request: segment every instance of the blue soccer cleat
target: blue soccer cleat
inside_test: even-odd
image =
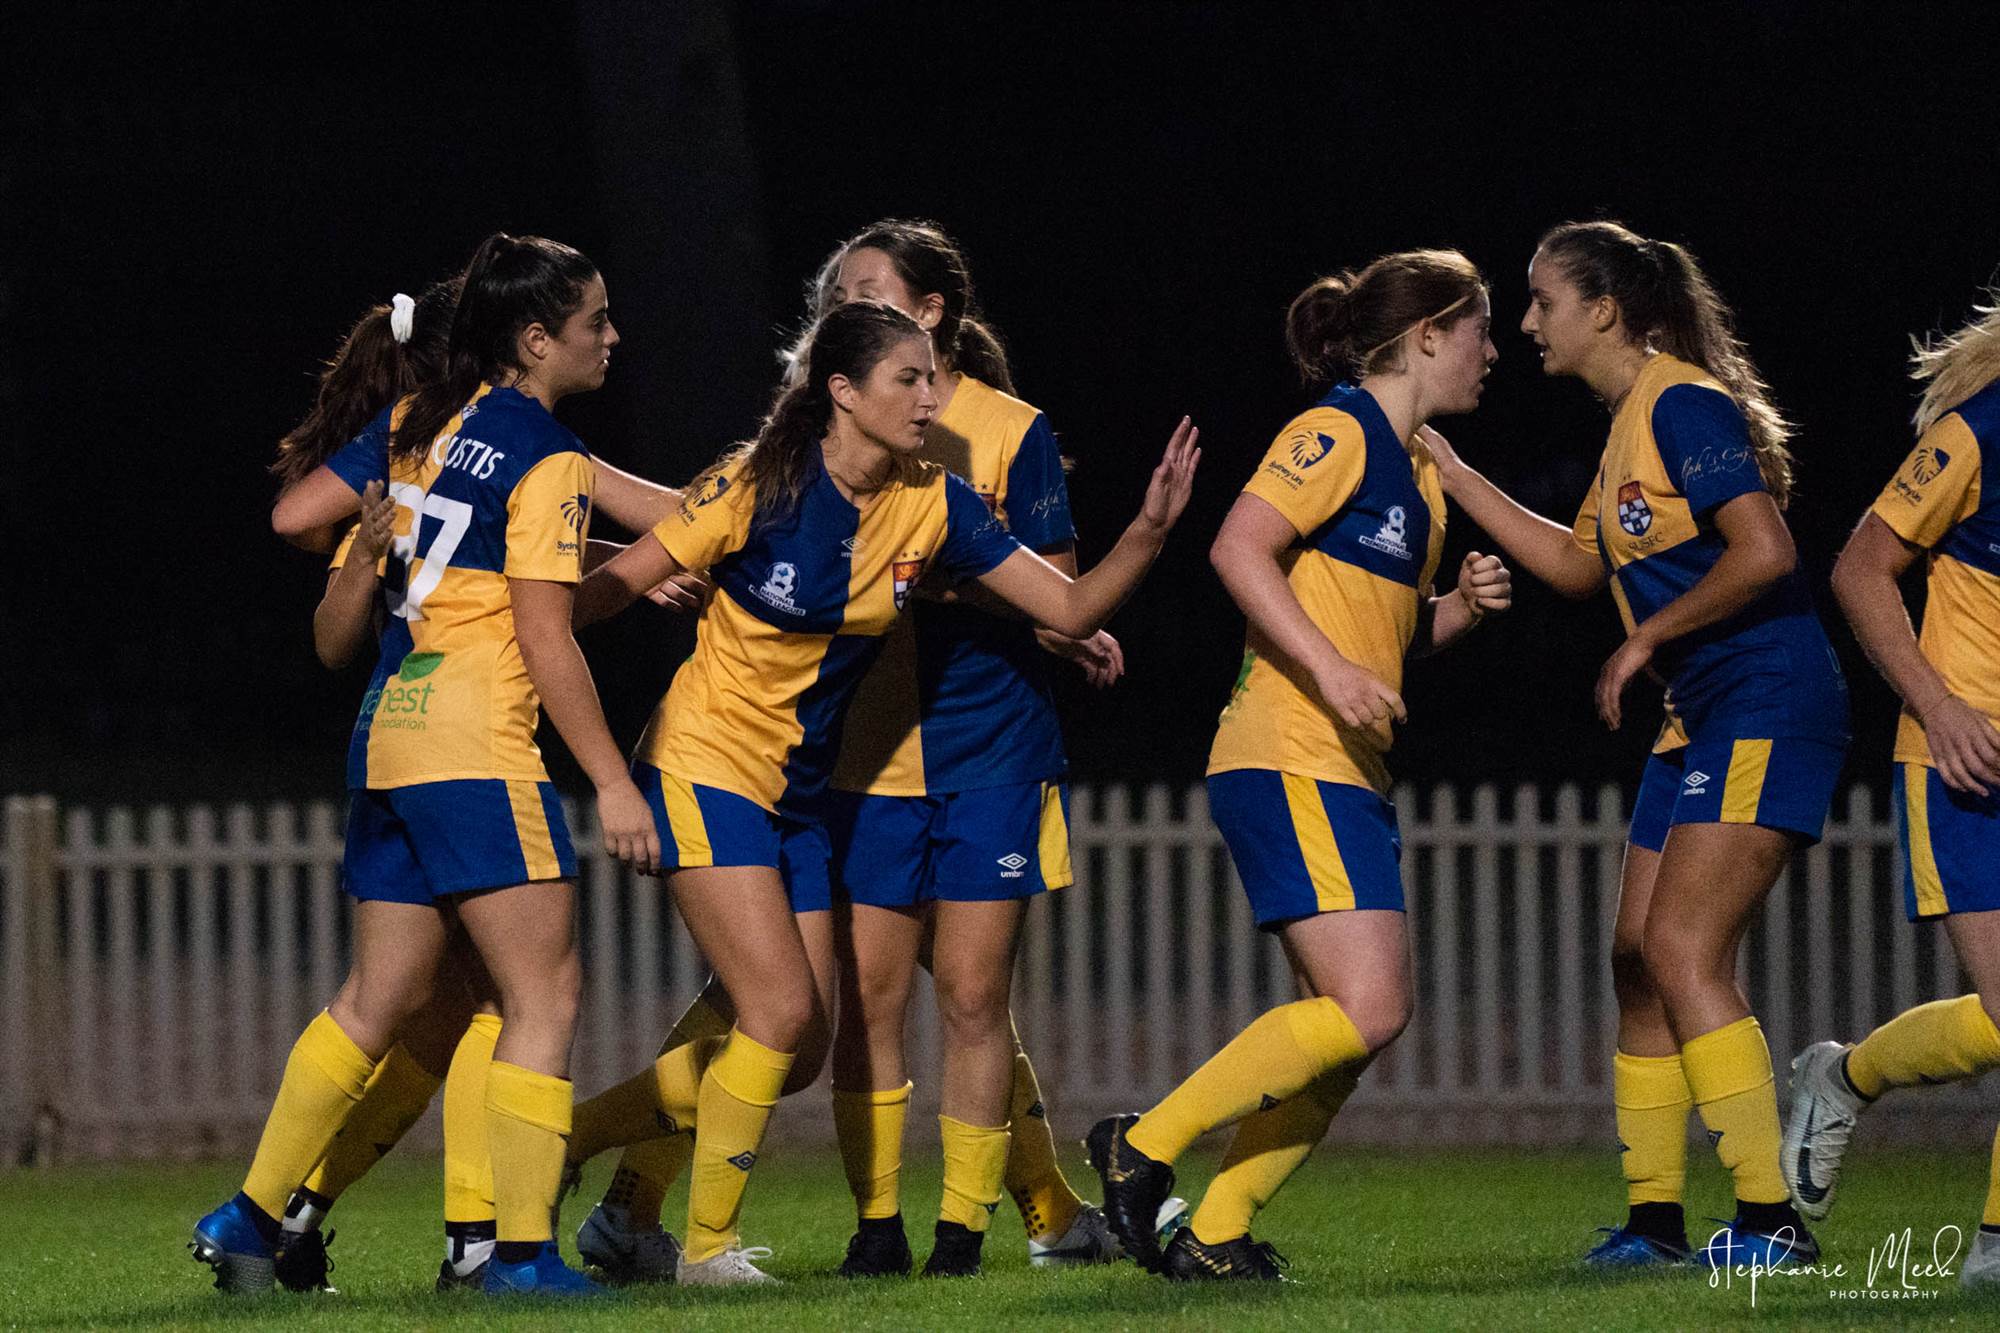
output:
[[[1723,1224],[1700,1250],[1701,1259],[1712,1269],[1754,1264],[1771,1271],[1816,1264],[1821,1255],[1815,1238],[1802,1226],[1786,1226],[1773,1233],[1752,1230],[1739,1218]]]
[[[592,1297],[606,1294],[606,1289],[564,1263],[556,1242],[545,1242],[532,1260],[516,1263],[505,1263],[496,1255],[485,1265],[484,1292],[490,1296],[517,1295],[559,1297]]]
[[[276,1255],[256,1223],[251,1210],[255,1207],[240,1193],[196,1223],[189,1246],[196,1260],[209,1265],[215,1273],[215,1285],[218,1290],[237,1295],[256,1295],[268,1292],[274,1287]]]
[[[1676,1267],[1691,1264],[1694,1256],[1684,1243],[1680,1244],[1619,1228],[1597,1228],[1606,1238],[1591,1249],[1581,1261],[1587,1266],[1605,1268]]]

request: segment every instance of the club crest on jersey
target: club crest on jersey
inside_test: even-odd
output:
[[[924,568],[924,560],[895,561],[892,566],[894,607],[899,611],[904,609],[914,587],[920,579]]]
[[[1917,451],[1912,470],[1912,478],[1918,486],[1927,485],[1941,475],[1948,466],[1951,457],[1947,451],[1933,446],[1924,446]]]
[[[1634,481],[1621,486],[1618,493],[1617,512],[1621,528],[1633,537],[1643,536],[1649,529],[1654,515],[1643,496],[1641,483]]]
[[[1406,541],[1407,514],[1401,505],[1391,505],[1387,511],[1384,520],[1374,535],[1359,537],[1359,544],[1406,561],[1412,557]]]
[[[805,614],[804,609],[797,606],[794,600],[798,574],[795,565],[781,561],[773,564],[764,583],[753,590],[755,595],[774,608],[796,616]]]
[[[1323,433],[1315,433],[1309,437],[1302,432],[1292,440],[1290,452],[1294,465],[1302,470],[1311,466],[1325,457],[1334,447],[1334,439]]]

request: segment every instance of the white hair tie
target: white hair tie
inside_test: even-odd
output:
[[[416,301],[408,295],[400,292],[394,295],[391,302],[390,329],[395,342],[399,344],[407,344],[413,335]]]

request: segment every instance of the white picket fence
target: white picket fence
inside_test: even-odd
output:
[[[31,1157],[200,1156],[239,1151],[260,1126],[290,1043],[345,974],[348,914],[338,883],[340,812],[331,804],[58,811],[50,797],[8,797],[0,863],[0,1141],[13,1161]],[[1401,1041],[1376,1063],[1339,1127],[1342,1138],[1388,1142],[1551,1143],[1607,1137],[1615,1013],[1606,951],[1626,827],[1621,793],[1556,790],[1398,792],[1419,984],[1417,1016]],[[1148,1103],[1264,1008],[1293,996],[1279,949],[1255,929],[1200,790],[1156,788],[1077,791],[1071,815],[1079,883],[1032,906],[1016,990],[1016,1013],[1054,1114],[1078,1132],[1094,1114]],[[1910,1004],[1967,989],[1941,930],[1903,921],[1893,820],[1861,788],[1775,891],[1745,957],[1745,979],[1779,1065],[1805,1041],[1859,1033]],[[632,878],[587,849],[580,876],[586,991],[573,1072],[585,1095],[644,1065],[706,971],[656,881]],[[1990,1130],[1989,1099],[1975,1085],[1906,1095],[1885,1106],[1892,1133],[1962,1140]],[[936,1097],[937,1024],[927,996],[915,1014],[912,1059],[921,1100]],[[824,1133],[829,1116],[816,1093],[781,1118],[784,1133]],[[588,822],[572,820],[579,849],[598,846]]]

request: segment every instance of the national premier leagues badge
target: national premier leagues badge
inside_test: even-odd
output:
[[[1633,537],[1643,536],[1650,527],[1653,515],[1643,496],[1641,483],[1634,481],[1623,484],[1619,489],[1617,509],[1620,527]]]

